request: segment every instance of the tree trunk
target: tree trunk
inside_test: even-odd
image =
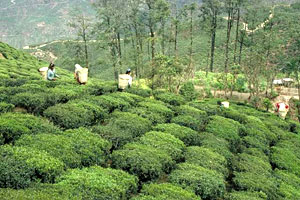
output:
[[[229,45],[231,33],[232,23],[232,16],[233,18],[232,14],[233,14],[232,8],[228,8],[228,14],[227,29],[227,36],[225,50],[225,73],[228,73],[228,60],[229,60],[228,56],[229,52]],[[231,6],[230,4],[229,6]]]
[[[212,21],[212,25],[211,40],[211,58],[210,67],[210,71],[213,72],[214,63],[214,59],[215,45],[216,34],[217,22],[217,14],[215,10],[214,12]]]
[[[241,36],[240,40],[239,55],[239,59],[238,63],[241,64],[242,54],[243,46],[244,42],[245,32],[242,32],[240,38]]]
[[[236,57],[237,49],[237,45],[239,38],[239,34],[240,18],[240,7],[238,7],[237,13],[237,17],[236,32],[235,46],[234,49],[234,63],[236,63]]]
[[[189,64],[191,68],[192,72],[192,78],[194,78],[195,72],[195,70],[193,64],[193,9],[191,9],[190,12],[190,53],[189,51],[190,62]]]

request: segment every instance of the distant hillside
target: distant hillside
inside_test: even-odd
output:
[[[1,0],[0,17],[0,41],[6,42],[15,47],[19,48],[25,45],[48,42],[57,39],[73,37],[73,33],[66,26],[69,18],[70,12],[73,8],[79,7],[87,13],[92,12],[91,0]]]

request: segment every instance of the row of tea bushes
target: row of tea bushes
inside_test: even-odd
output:
[[[103,139],[98,135],[93,133],[88,130],[83,128],[70,130],[57,134],[48,134],[42,133],[33,135],[25,134],[23,135],[16,141],[14,146],[1,146],[1,151],[0,155],[1,162],[0,166],[1,170],[0,175],[0,183],[1,187],[18,188],[24,188],[30,186],[32,183],[41,181],[42,183],[48,182],[53,183],[55,178],[64,172],[65,169],[72,168],[79,168],[97,165],[106,166],[107,161],[111,147],[111,143]]]
[[[80,199],[85,199],[89,200],[96,199],[102,200],[113,199],[129,199],[129,197],[137,191],[137,178],[123,171],[95,166],[93,167],[78,169],[73,169],[67,170],[64,174],[57,178],[54,184],[44,184],[32,185],[33,187],[25,189],[14,190],[12,189],[0,189],[0,198],[6,200],[14,199],[19,200],[29,200],[33,199],[38,200],[57,200]]]

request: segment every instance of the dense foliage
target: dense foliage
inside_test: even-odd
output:
[[[41,67],[41,63],[26,54],[19,60],[15,60],[14,56],[8,56],[11,51],[19,52],[10,48],[6,53],[7,58],[0,60],[1,79],[0,110],[0,199],[36,199],[40,200],[61,199],[103,199],[164,200],[168,199],[215,200],[223,199],[230,200],[281,200],[300,199],[300,153],[299,123],[291,120],[283,120],[271,113],[262,112],[248,105],[232,102],[229,109],[221,107],[217,104],[218,99],[195,100],[189,99],[183,93],[175,95],[161,90],[150,93],[146,90],[135,88],[118,93],[116,84],[91,78],[86,85],[78,85],[71,75],[58,67],[57,71],[63,76],[55,82],[44,81],[35,70],[24,72],[29,69]]]

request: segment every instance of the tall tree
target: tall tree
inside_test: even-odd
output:
[[[69,24],[69,26],[75,29],[77,33],[77,35],[82,41],[84,45],[84,48],[85,62],[87,69],[89,66],[88,45],[87,43],[88,43],[90,36],[92,26],[91,19],[91,18],[87,16],[79,9],[75,9],[72,13],[73,13],[72,16],[71,21]]]
[[[218,22],[218,15],[222,12],[223,2],[219,0],[203,0],[203,3],[201,9],[203,13],[207,16],[207,18],[210,22],[210,29],[211,45],[210,50],[211,48],[210,58],[211,56],[210,65],[210,71],[213,72],[214,66],[215,47],[216,38],[216,34]]]

